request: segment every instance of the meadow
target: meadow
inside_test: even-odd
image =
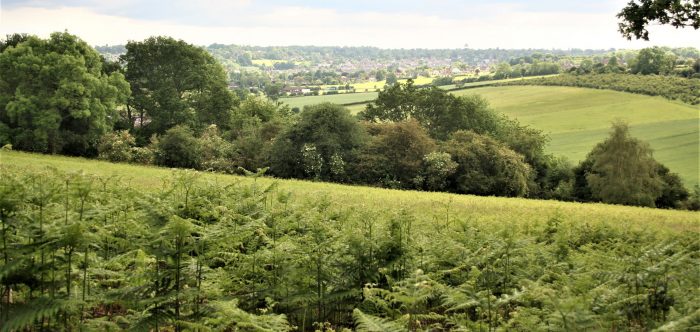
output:
[[[211,173],[203,173],[206,179],[223,185],[256,181],[264,185],[276,182],[279,189],[291,192],[296,199],[313,199],[317,197],[326,197],[340,205],[352,209],[378,211],[404,209],[425,221],[441,219],[448,213],[461,218],[474,218],[480,221],[505,225],[515,225],[540,224],[553,217],[564,216],[574,224],[598,223],[636,229],[657,228],[673,232],[700,231],[697,212],[666,210],[592,203],[583,203],[517,198],[489,197],[433,192],[398,190],[289,179],[280,180],[266,177],[253,179],[241,176]],[[0,155],[0,165],[11,166],[14,171],[37,172],[49,167],[66,172],[83,171],[103,177],[114,177],[130,187],[149,191],[160,190],[174,170],[160,167],[113,163],[89,159],[46,155],[4,150]]]
[[[377,98],[378,92],[359,92],[357,93],[344,93],[316,96],[302,96],[296,97],[280,98],[281,101],[287,104],[292,108],[297,107],[302,110],[304,105],[310,105],[327,102],[344,105],[349,104],[366,102]]]
[[[564,156],[574,162],[582,160],[595,144],[603,140],[608,134],[611,123],[616,120],[622,120],[629,123],[632,135],[649,143],[654,151],[654,157],[659,161],[681,176],[687,187],[691,188],[698,183],[700,134],[700,107],[656,97],[607,90],[567,87],[543,86],[509,86],[507,87],[487,87],[453,92],[457,94],[479,94],[486,98],[494,109],[525,124],[541,130],[550,136],[551,140],[547,148],[549,152],[559,156]]]
[[[622,331],[674,331],[691,329],[699,320],[697,272],[700,224],[697,212],[605,205],[392,190],[251,176],[244,177],[114,163],[0,150],[0,218],[2,225],[3,286],[13,297],[0,305],[0,331],[82,330],[89,331],[143,330],[192,331],[242,330],[247,331],[373,331],[496,330],[531,331],[611,330]]]

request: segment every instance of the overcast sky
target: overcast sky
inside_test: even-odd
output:
[[[94,45],[123,44],[130,40],[140,40],[155,35],[167,35],[199,45],[215,43],[272,46],[297,45],[372,46],[384,48],[461,48],[467,45],[471,48],[596,48],[640,48],[654,45],[700,47],[700,30],[655,26],[650,31],[651,42],[627,41],[618,33],[616,14],[628,0],[536,0],[526,1],[504,0],[479,1],[469,0],[433,0],[427,1],[391,0],[300,0],[296,1],[270,0],[172,0],[168,1],[102,0],[68,0],[60,1],[38,0],[0,0],[0,34],[20,32],[46,36],[51,32],[67,30]]]

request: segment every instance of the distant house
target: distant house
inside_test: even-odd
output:
[[[298,95],[303,93],[303,89],[300,87],[284,87],[282,90],[282,92],[287,94],[290,95]]]

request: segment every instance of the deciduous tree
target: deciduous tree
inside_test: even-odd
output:
[[[620,33],[628,39],[640,39],[649,40],[649,34],[647,27],[653,22],[670,25],[677,28],[686,27],[691,27],[696,30],[700,28],[700,0],[631,0],[616,16],[622,21],[618,24]]]
[[[127,52],[120,58],[126,67],[126,78],[131,83],[132,96],[129,102],[128,118],[132,125],[136,124],[138,135],[143,141],[155,133],[160,134],[177,125],[187,125],[197,131],[202,130],[212,123],[223,129],[228,128],[233,107],[237,104],[237,98],[228,90],[225,72],[219,63],[203,49],[168,37],[152,37],[141,42],[129,42],[126,46]]]
[[[648,144],[630,136],[628,126],[624,123],[618,122],[613,124],[609,138],[595,146],[587,158],[592,161],[590,172],[585,176],[593,199],[608,203],[632,205],[655,206],[655,200],[661,195],[663,182],[658,173],[658,163],[652,158],[652,151]]]
[[[2,44],[7,46],[0,55],[0,128],[0,137],[6,136],[16,148],[32,151],[78,155],[95,155],[97,143],[101,135],[112,129],[117,106],[126,101],[129,89],[123,75],[117,72],[103,74],[101,57],[94,49],[74,35],[64,32],[51,34],[48,39],[41,39],[36,36],[11,38]]]

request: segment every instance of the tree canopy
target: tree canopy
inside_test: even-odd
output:
[[[639,51],[639,53],[635,59],[630,64],[632,73],[645,75],[654,74],[669,74],[673,69],[675,64],[676,56],[668,53],[661,48],[657,47],[645,48]]]
[[[0,56],[0,138],[23,150],[76,155],[93,155],[97,153],[96,146],[101,136],[110,130],[117,116],[116,106],[124,103],[129,93],[129,86],[121,73],[115,72],[108,75],[102,71],[102,58],[93,48],[77,37],[66,32],[56,32],[47,39],[29,36],[16,35],[3,43],[4,49]]]
[[[653,22],[657,22],[663,24],[669,24],[674,27],[678,28],[685,27],[691,27],[697,30],[700,28],[700,0],[632,0],[616,15],[621,21],[619,24],[619,30],[622,35],[628,39],[640,39],[649,40],[649,32],[646,28]]]
[[[152,37],[141,42],[129,42],[126,46],[127,52],[120,59],[126,66],[126,77],[131,83],[132,97],[129,101],[130,110],[128,114],[129,122],[140,126],[139,133],[142,138],[147,137],[154,133],[159,134],[176,125],[187,125],[197,130],[202,130],[212,123],[222,128],[227,128],[233,107],[237,104],[237,98],[228,90],[226,75],[220,64],[208,53],[203,49],[168,37]]]
[[[316,105],[307,106],[301,114],[300,120],[277,138],[273,150],[271,162],[271,170],[277,175],[284,177],[314,177],[328,179],[333,175],[333,164],[345,163],[353,158],[356,151],[365,141],[366,133],[355,118],[342,106],[329,103],[324,103]]]
[[[375,122],[387,121],[397,122],[409,119],[414,119],[427,129],[432,138],[445,140],[450,134],[459,130],[472,130],[482,134],[495,132],[499,124],[499,117],[489,109],[487,101],[482,97],[475,95],[458,97],[436,87],[421,89],[414,86],[411,79],[406,83],[395,85],[379,93],[378,98],[367,106],[359,115],[362,119]]]
[[[597,145],[591,152],[587,158],[591,160],[591,167],[586,177],[593,198],[607,203],[654,206],[655,200],[661,195],[662,181],[657,173],[658,163],[652,158],[652,151],[648,144],[630,136],[628,126],[623,122],[614,123],[609,138]]]
[[[512,150],[502,143],[490,137],[478,134],[471,131],[458,131],[452,135],[451,139],[444,143],[443,150],[451,155],[458,166],[453,176],[453,181],[455,192],[483,195],[510,196],[525,196],[528,192],[528,183],[532,176],[532,168],[525,161],[523,156]]]

